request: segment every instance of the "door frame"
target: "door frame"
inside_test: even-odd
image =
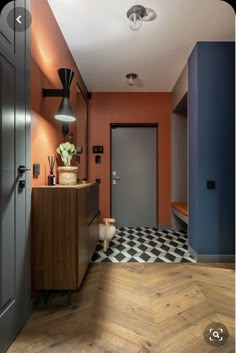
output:
[[[5,327],[1,334],[5,337],[0,343],[0,351],[6,351],[25,324],[29,317],[32,309],[31,300],[31,266],[30,225],[31,195],[31,173],[26,173],[19,176],[18,169],[19,165],[25,165],[28,169],[31,164],[31,130],[30,83],[30,28],[22,32],[14,32],[15,37],[13,46],[14,50],[10,47],[3,45],[1,51],[1,56],[5,57],[14,68],[14,74],[15,78],[14,85],[14,142],[15,146],[13,167],[14,171],[14,183],[10,192],[12,195],[14,192],[14,226],[15,248],[14,261],[15,271],[14,295],[12,299],[12,303],[1,309],[1,327]],[[22,7],[30,11],[30,0],[20,0],[14,7]],[[25,186],[20,197],[19,180],[25,180]],[[16,212],[18,209],[22,211],[23,207],[26,210],[20,214]],[[22,142],[22,151],[17,147]],[[17,251],[15,247],[21,245]],[[1,128],[1,134],[3,133]]]
[[[152,127],[156,128],[156,155],[157,159],[156,166],[156,213],[157,211],[156,220],[156,226],[158,229],[159,219],[159,206],[158,208],[159,202],[158,201],[159,190],[158,186],[159,182],[159,140],[159,128],[158,130],[159,124],[157,123],[110,123],[110,173],[109,177],[110,191],[110,217],[112,217],[112,185],[111,181],[112,169],[112,129],[118,128],[121,127],[145,127],[149,128]]]

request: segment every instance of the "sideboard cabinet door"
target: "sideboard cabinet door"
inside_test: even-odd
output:
[[[89,247],[88,226],[88,218],[87,214],[88,204],[88,198],[89,188],[83,188],[77,190],[77,287],[79,287],[83,279],[87,269],[89,262],[89,255],[88,251]]]
[[[99,222],[99,218],[98,213],[97,215],[90,224],[88,229],[89,237],[89,259],[91,259],[95,249],[98,242]]]
[[[32,283],[34,289],[46,289],[50,290],[71,289],[76,289],[76,194],[73,189],[45,188],[34,188],[32,195]]]
[[[88,190],[88,224],[90,224],[99,211],[99,184],[97,183],[91,185]]]
[[[90,184],[83,186],[56,186],[34,187],[32,193],[32,279],[33,289],[50,290],[75,290],[79,288],[84,277],[98,240],[98,184]]]

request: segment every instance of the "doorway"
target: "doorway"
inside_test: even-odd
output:
[[[157,124],[111,124],[111,214],[116,220],[117,227],[157,227],[157,129]]]

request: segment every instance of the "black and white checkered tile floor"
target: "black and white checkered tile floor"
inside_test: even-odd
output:
[[[116,263],[123,262],[121,263],[130,262],[142,262],[149,263],[160,262],[173,263],[188,262],[195,262],[188,251],[187,242],[187,234],[184,232],[180,232],[169,230],[165,230],[161,231],[156,228],[146,228],[142,227],[138,228],[130,228],[126,227],[117,229],[116,234],[110,242],[110,247],[105,254],[103,250],[103,243],[101,240],[97,245],[96,250],[92,258],[91,262],[112,262]]]

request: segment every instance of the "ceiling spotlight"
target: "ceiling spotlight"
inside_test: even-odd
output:
[[[128,85],[130,86],[134,86],[135,84],[135,80],[137,79],[138,75],[134,73],[130,73],[126,75]]]
[[[142,20],[145,15],[146,15],[146,8],[140,5],[135,5],[130,8],[127,13],[127,16],[129,20],[129,26],[131,30],[136,31],[141,28],[142,24]]]
[[[129,21],[129,26],[131,30],[136,31],[140,29],[143,21],[151,21],[155,19],[156,17],[155,11],[152,10],[148,8],[146,8],[141,5],[133,5],[127,12],[127,17]]]

